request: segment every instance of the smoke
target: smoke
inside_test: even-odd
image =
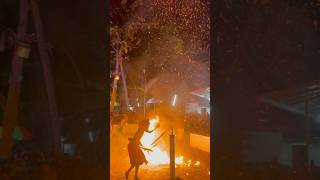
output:
[[[210,55],[209,48],[202,48],[204,42],[200,40],[203,32],[204,28],[198,28],[194,30],[193,34],[200,30],[199,35],[199,39],[195,40],[194,38],[186,39],[184,30],[189,33],[191,27],[185,26],[181,26],[187,23],[185,15],[195,16],[199,15],[203,16],[207,23],[202,26],[207,27],[211,22],[206,19],[211,19],[205,15],[200,13],[202,5],[197,2],[194,2],[198,8],[190,9],[187,1],[183,1],[181,5],[174,8],[178,11],[182,13],[177,15],[182,18],[172,19],[176,12],[172,11],[168,11],[174,3],[170,1],[161,1],[139,0],[135,5],[131,5],[134,9],[124,25],[125,28],[130,26],[131,24],[142,23],[150,24],[163,21],[152,17],[168,17],[170,22],[150,29],[143,29],[147,31],[148,37],[143,40],[143,48],[134,57],[130,57],[129,61],[126,61],[125,66],[129,89],[138,91],[138,93],[143,93],[143,89],[147,86],[147,96],[162,99],[170,99],[173,94],[179,94],[179,97],[186,95],[192,91],[198,89],[210,87]],[[129,97],[135,93],[129,91]],[[199,19],[195,18],[191,20],[198,22]],[[168,13],[167,16],[162,14]]]
[[[142,87],[147,86],[148,92],[151,96],[162,98],[174,93],[180,92],[181,93],[187,93],[193,90],[201,88],[209,87],[210,83],[209,54],[197,54],[193,51],[185,48],[184,42],[178,37],[168,34],[163,34],[158,38],[150,42],[147,48],[138,56],[131,59],[127,64],[127,68],[128,80],[133,83],[135,87]],[[197,55],[194,56],[187,55],[191,52]],[[144,76],[143,70],[147,70]]]

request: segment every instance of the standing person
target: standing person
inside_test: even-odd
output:
[[[125,113],[122,117],[120,124],[119,132],[123,133],[123,130],[127,124],[128,120],[128,117]]]
[[[110,136],[112,133],[113,129],[113,125],[114,117],[112,113],[110,115]]]
[[[135,180],[139,180],[138,175],[139,167],[144,163],[148,163],[144,154],[142,151],[142,149],[149,151],[151,151],[152,150],[143,147],[140,141],[144,133],[144,132],[151,133],[159,127],[157,126],[154,130],[150,131],[149,130],[150,123],[148,119],[140,122],[139,125],[138,129],[133,138],[129,138],[128,151],[131,165],[127,172],[125,173],[126,179],[128,179],[130,171],[134,168],[135,168]]]

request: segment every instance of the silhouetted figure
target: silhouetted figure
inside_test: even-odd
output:
[[[123,130],[127,124],[128,120],[128,116],[126,114],[122,116],[119,129],[119,132],[123,133]]]
[[[144,120],[140,122],[139,125],[138,129],[133,138],[129,138],[128,151],[130,159],[130,163],[131,165],[127,172],[125,174],[127,180],[129,175],[129,174],[132,169],[135,168],[135,180],[138,180],[138,173],[140,165],[141,165],[144,163],[148,163],[144,154],[142,151],[142,149],[150,151],[152,150],[143,147],[140,141],[144,133],[145,132],[152,133],[156,128],[154,130],[150,131],[148,130],[150,125],[150,124],[149,120]]]

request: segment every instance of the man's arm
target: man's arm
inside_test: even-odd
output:
[[[158,129],[160,125],[158,123],[155,128],[152,130],[151,131],[149,130],[145,131],[148,133],[151,133],[157,129]]]

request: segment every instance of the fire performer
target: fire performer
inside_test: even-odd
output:
[[[139,125],[138,129],[133,138],[129,138],[128,151],[131,165],[127,172],[125,173],[126,179],[128,179],[130,171],[134,168],[135,168],[135,180],[139,180],[138,175],[139,167],[144,163],[148,163],[144,154],[142,151],[142,149],[147,151],[151,151],[153,150],[143,147],[140,141],[144,133],[144,132],[151,133],[159,127],[158,124],[156,128],[150,131],[149,129],[150,123],[148,119],[147,119],[140,122]]]

